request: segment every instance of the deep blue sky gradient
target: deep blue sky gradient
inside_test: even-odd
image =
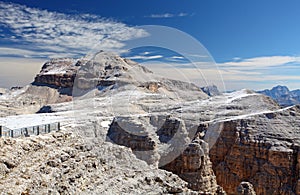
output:
[[[300,55],[300,1],[294,0],[285,1],[263,0],[251,0],[246,1],[232,0],[228,0],[224,1],[220,0],[191,0],[187,1],[179,0],[150,1],[138,0],[103,0],[99,1],[89,0],[81,1],[83,0],[45,0],[41,1],[35,0],[16,0],[12,1],[6,1],[18,3],[32,7],[40,8],[65,13],[74,13],[72,14],[84,13],[95,14],[131,25],[164,25],[176,28],[190,34],[199,40],[210,52],[215,59],[219,62],[230,60],[235,57],[248,58],[257,56],[278,55]],[[145,17],[154,14],[161,14],[168,13],[175,14],[184,13],[189,14],[184,17],[162,18],[155,18]]]
[[[83,14],[90,14],[99,16],[106,20],[116,22],[131,27],[146,25],[161,25],[175,28],[189,34],[203,44],[217,63],[220,68],[226,84],[227,89],[239,89],[244,88],[257,89],[270,88],[275,85],[287,85],[293,89],[300,88],[300,0],[294,0],[217,0],[116,0],[2,0],[2,2],[11,2],[40,10],[46,10],[52,13],[56,12],[77,16]],[[4,57],[12,57],[12,61],[23,55],[26,59],[31,57],[36,58],[31,52],[36,52],[40,40],[27,42],[25,30],[17,34],[7,28],[4,16],[0,25],[0,56]],[[128,55],[136,55],[134,59],[141,63],[148,57],[152,59],[154,54],[157,61],[165,59],[185,63],[185,61],[180,59],[172,53],[159,53],[159,51],[151,51],[144,55],[139,61],[136,57],[142,54],[142,50],[138,52],[128,53]],[[86,40],[76,38],[76,40],[69,41],[63,48],[69,55],[73,52],[67,48],[68,44],[82,41],[84,44]],[[50,45],[45,44],[40,53],[50,49],[64,41]],[[28,55],[22,51],[15,50],[5,51],[7,49],[16,49],[31,50]],[[178,38],[176,44],[180,46],[184,45],[184,39]],[[173,17],[151,17],[170,13]],[[17,20],[15,12],[8,12]],[[81,54],[79,45],[75,52]],[[6,56],[4,52],[13,54]],[[35,37],[40,34],[35,31]],[[47,54],[42,58],[49,58]],[[166,58],[159,58],[160,54]],[[95,36],[95,45],[98,42]],[[57,22],[57,18],[51,21]],[[121,24],[121,29],[125,29]]]

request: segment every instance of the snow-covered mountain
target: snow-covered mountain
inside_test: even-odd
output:
[[[266,95],[270,97],[276,101],[282,106],[289,106],[293,105],[300,104],[300,90],[295,90],[291,91],[285,86],[281,86],[280,85],[273,87],[271,90],[267,89],[262,91],[258,91],[258,93],[260,93]]]
[[[212,96],[221,95],[221,93],[218,89],[217,86],[213,85],[209,86],[201,87],[201,90],[207,94],[207,95]]]

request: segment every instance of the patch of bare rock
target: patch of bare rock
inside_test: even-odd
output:
[[[92,194],[174,194],[178,193],[183,194],[198,194],[198,193],[188,189],[187,184],[177,176],[171,173],[149,166],[143,161],[137,159],[128,148],[116,146],[115,144],[99,142],[95,139],[88,143],[77,136],[69,132],[56,132],[48,135],[21,139],[0,138],[0,192],[6,194],[79,194],[83,193]]]

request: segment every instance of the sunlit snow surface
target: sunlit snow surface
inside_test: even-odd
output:
[[[146,116],[153,113],[142,112],[136,104],[141,100],[141,101],[152,94],[143,93],[138,91],[130,91],[124,91],[117,93],[112,93],[112,97],[90,97],[72,102],[53,105],[55,111],[54,113],[34,114],[11,116],[0,118],[0,125],[5,126],[8,128],[13,129],[38,125],[59,122],[70,125],[76,125],[77,120],[96,119],[103,121],[100,123],[102,127],[108,128],[111,121],[116,114],[123,116],[129,115],[130,116]],[[255,93],[250,93],[246,90],[236,91],[237,92],[228,93],[218,96],[208,98],[210,99],[186,102],[182,102],[176,106],[180,106],[180,112],[188,113],[191,112],[196,112],[201,110],[205,112],[216,112],[221,116],[226,115],[228,111],[220,107],[229,105],[236,101],[246,99],[251,96],[262,96]],[[266,108],[258,108],[254,107],[247,109],[247,113],[243,113],[237,116],[227,117],[215,117],[212,121],[219,121],[243,118],[258,114],[272,112]],[[166,101],[166,104],[157,105],[162,109],[166,109],[165,106],[172,110],[172,104]],[[10,98],[22,92],[14,92],[8,95],[0,96],[2,99]],[[249,100],[249,105],[252,103]]]

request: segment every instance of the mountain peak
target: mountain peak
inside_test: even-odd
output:
[[[102,89],[120,90],[123,86],[127,85],[142,91],[149,92],[164,94],[163,93],[173,94],[172,96],[181,96],[184,90],[191,95],[183,95],[185,100],[187,98],[201,99],[209,97],[200,89],[192,83],[188,83],[178,80],[167,79],[157,75],[145,67],[131,60],[119,56],[113,53],[101,51],[92,55],[90,54],[83,58],[79,59],[62,58],[58,59],[53,59],[45,63],[41,71],[35,78],[33,85],[39,85],[46,86],[58,89],[66,88],[73,92],[68,94],[77,97],[97,88],[102,93]],[[180,94],[176,95],[175,92]]]
[[[258,91],[258,93],[260,93],[270,97],[276,101],[277,101],[279,105],[284,106],[289,106],[293,105],[298,104],[300,103],[300,93],[296,91],[298,90],[290,91],[289,88],[287,86],[277,85],[270,90],[268,89],[262,91]]]
[[[289,92],[289,90],[287,86],[278,85],[274,87],[270,90],[273,91],[281,91],[287,93]]]

